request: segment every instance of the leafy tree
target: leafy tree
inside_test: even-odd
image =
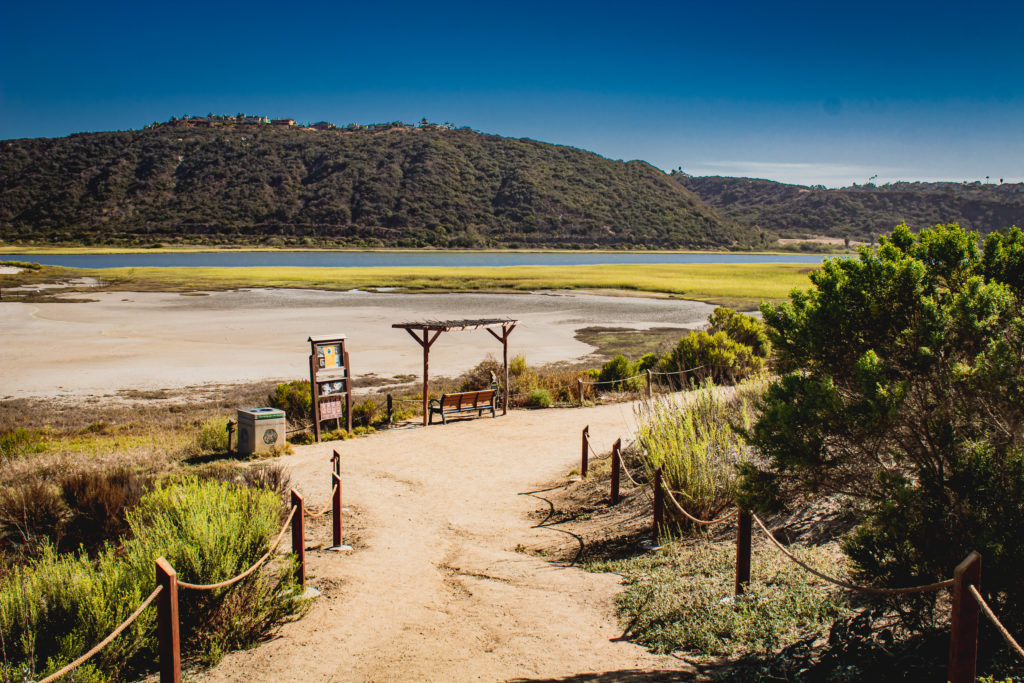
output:
[[[755,354],[762,358],[767,358],[771,350],[770,341],[764,325],[756,318],[733,310],[726,307],[716,307],[708,319],[708,333],[725,332],[728,337],[737,342],[750,347]]]
[[[922,583],[947,577],[968,552],[976,549],[984,556],[983,588],[987,598],[1016,623],[1024,620],[1024,546],[1019,542],[1024,526],[1024,233],[1015,228],[990,234],[981,251],[977,234],[952,225],[939,225],[915,235],[902,224],[874,250],[861,247],[859,259],[831,259],[811,275],[812,289],[792,292],[789,303],[761,307],[783,375],[771,384],[763,398],[762,415],[747,436],[765,458],[760,466],[746,465],[741,504],[776,509],[804,494],[844,493],[863,503],[864,522],[845,546],[861,580],[887,585]]]

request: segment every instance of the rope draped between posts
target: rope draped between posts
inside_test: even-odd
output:
[[[148,607],[163,590],[163,586],[158,586],[142,602],[139,607],[107,636],[91,649],[75,660],[56,672],[39,681],[39,683],[50,683],[59,679],[79,666],[98,653],[111,642],[139,617],[144,610]]]
[[[229,586],[240,581],[252,573],[271,557],[290,525],[298,508],[293,505],[278,535],[271,543],[268,551],[246,570],[232,578],[213,584],[195,584],[183,581],[179,579],[176,584],[181,588],[201,591],[207,591]]]
[[[1003,637],[1007,643],[1020,657],[1024,658],[1024,648],[1016,641],[994,613],[975,586],[968,583],[967,587],[981,610],[993,624]]]
[[[686,511],[673,494],[674,492],[663,486],[663,488],[668,498],[682,515],[693,523],[700,525],[714,525],[723,522],[730,521],[739,510],[731,510],[727,513],[716,519],[710,520],[703,520],[696,517]]]
[[[647,373],[641,373],[629,377],[610,380],[596,381],[592,381],[580,379],[579,382],[583,384],[590,385],[613,384],[624,382],[641,377],[645,377]]]
[[[663,372],[659,371],[651,371],[651,375],[656,375],[665,376],[685,374],[691,372],[702,369],[706,366],[704,365],[700,365],[689,369],[674,371]]]
[[[954,583],[954,579],[949,579],[935,583],[911,587],[893,588],[878,588],[853,584],[827,575],[813,568],[798,558],[781,544],[767,528],[760,518],[755,514],[750,515],[776,548],[792,561],[810,573],[825,581],[847,589],[868,594],[879,595],[898,595],[922,593],[952,587]]]
[[[304,513],[306,517],[313,518],[317,518],[323,516],[332,511],[333,506],[329,505],[319,511],[314,512],[309,507],[304,507]],[[336,483],[331,492],[332,499],[339,487]]]

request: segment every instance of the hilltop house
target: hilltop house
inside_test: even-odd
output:
[[[274,119],[270,122],[274,125],[295,126],[295,120],[288,118],[280,118],[278,119]]]

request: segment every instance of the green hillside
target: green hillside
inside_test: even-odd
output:
[[[880,186],[868,185],[836,189],[790,185],[767,180],[725,177],[692,177],[685,174],[673,174],[678,183],[694,192],[723,215],[759,232],[764,231],[774,236],[791,237],[823,235],[870,241],[872,237],[889,232],[897,224],[904,221],[914,230],[940,223],[956,223],[984,233],[1014,225],[1024,226],[1024,184],[900,183]]]
[[[8,243],[139,245],[170,243],[401,247],[709,248],[751,244],[753,232],[723,218],[670,176],[646,163],[613,161],[579,149],[427,124],[416,127],[399,124],[338,130],[236,123],[222,119],[210,122],[175,121],[138,131],[78,134],[63,138],[0,141],[0,239]]]

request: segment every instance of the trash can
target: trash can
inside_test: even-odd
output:
[[[276,448],[283,449],[286,444],[286,424],[284,411],[269,407],[241,409],[237,411],[238,442],[238,454],[249,454],[272,451]]]

